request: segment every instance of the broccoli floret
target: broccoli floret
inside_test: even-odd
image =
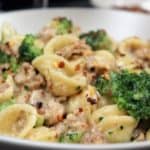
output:
[[[83,137],[83,133],[79,132],[69,132],[67,133],[62,135],[59,140],[60,143],[79,143],[80,142],[82,137]]]
[[[20,65],[15,57],[11,57],[10,60],[10,67],[13,72],[16,73]]]
[[[62,18],[58,18],[54,20],[57,22],[56,30],[56,34],[64,34],[71,33],[73,27],[72,22],[72,21],[64,17],[60,17]]]
[[[96,81],[95,85],[97,89],[101,94],[101,95],[105,95],[109,93],[110,89],[110,81],[105,79],[102,77],[98,77]]]
[[[132,73],[128,71],[123,71],[119,73],[118,72],[114,73],[113,71],[110,76],[110,80],[105,80],[105,79],[101,77],[97,79],[97,81],[95,85],[97,89],[101,94],[106,95],[110,94],[110,90],[113,99],[117,104],[119,108],[124,110],[128,112],[129,114],[137,119],[149,119],[150,117],[150,74],[146,73],[147,72],[142,72],[138,74],[136,73]]]
[[[11,56],[7,54],[2,51],[0,51],[0,64],[10,63],[8,62],[10,62],[10,58]]]
[[[94,50],[106,49],[111,50],[112,46],[112,41],[108,35],[104,30],[98,30],[96,31],[91,31],[87,33],[84,33],[80,35],[80,39],[85,39],[86,43]]]
[[[23,61],[29,61],[29,62],[31,61],[36,57],[42,54],[42,49],[38,47],[35,43],[36,38],[32,35],[31,34],[27,34],[22,42],[20,47],[19,50],[20,60]]]
[[[16,72],[19,66],[19,63],[18,63],[16,58],[13,56],[7,54],[2,51],[0,51],[0,64],[6,64],[7,63],[11,66],[7,69],[9,69],[14,72]]]
[[[44,117],[41,115],[37,115],[37,120],[35,126],[35,127],[39,127],[43,125],[44,123]]]

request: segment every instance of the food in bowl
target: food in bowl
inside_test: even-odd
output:
[[[136,37],[131,37],[119,42],[115,41],[106,31],[101,29],[90,31],[86,33],[82,33],[78,27],[74,25],[72,21],[65,17],[58,17],[53,19],[36,34],[29,34],[23,35],[15,31],[13,27],[7,24],[1,25],[0,40],[0,131],[0,135],[9,136],[36,141],[40,141],[66,143],[96,144],[111,143],[136,142],[141,141],[150,140],[150,130],[148,124],[150,117],[150,42]]]

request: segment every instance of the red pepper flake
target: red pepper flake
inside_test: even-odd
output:
[[[60,68],[64,68],[65,64],[63,61],[62,61],[58,63],[58,67]]]
[[[57,120],[58,121],[62,121],[63,120],[63,116],[62,115],[58,115],[56,116]]]
[[[80,69],[80,64],[77,64],[75,67],[75,71],[79,71]]]
[[[79,110],[79,112],[83,112],[83,109],[81,107],[77,110]]]

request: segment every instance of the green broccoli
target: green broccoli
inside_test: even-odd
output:
[[[111,50],[112,48],[112,43],[113,45],[112,41],[108,35],[104,30],[98,30],[96,31],[91,31],[87,33],[84,33],[80,35],[80,39],[85,39],[86,43],[94,50],[106,49]]]
[[[102,94],[100,95],[105,95],[109,94],[110,91],[111,93],[110,88],[110,81],[105,79],[104,78],[100,76],[101,77],[98,77],[95,83],[96,89]]]
[[[9,100],[0,104],[0,111],[4,110],[6,108],[11,105],[15,104],[15,100],[14,99],[10,99],[12,100]]]
[[[83,133],[79,132],[69,132],[67,133],[62,135],[59,140],[60,143],[79,143],[80,142],[83,135]]]
[[[120,73],[116,72],[111,73],[110,78],[110,80],[107,80],[102,77],[99,77],[96,82],[95,85],[97,89],[102,95],[106,95],[106,96],[111,94],[114,101],[115,102],[116,102],[119,108],[124,110],[128,112],[129,114],[137,119],[149,119],[150,117],[150,74],[146,73],[147,72],[136,73],[132,73],[128,71],[121,71]]]
[[[22,42],[20,47],[19,50],[20,60],[23,61],[29,61],[29,62],[31,61],[36,57],[42,54],[42,49],[38,47],[35,43],[36,38],[32,35],[31,34],[27,34]]]
[[[16,73],[20,65],[15,57],[11,57],[10,60],[10,67],[13,72]]]
[[[44,123],[44,117],[41,115],[37,115],[37,120],[35,126],[35,127],[39,127],[43,125]]]
[[[56,34],[64,34],[71,33],[73,27],[72,22],[72,21],[64,17],[59,18],[55,19],[57,21]]]
[[[11,56],[7,54],[0,50],[0,64],[10,63],[8,62],[10,62],[10,58]]]
[[[11,66],[7,69],[9,69],[14,72],[16,72],[19,66],[19,65],[16,58],[13,56],[9,55],[2,51],[0,51],[0,64],[6,64],[7,63]]]

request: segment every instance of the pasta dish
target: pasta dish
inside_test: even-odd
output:
[[[150,42],[137,37],[130,37],[121,41],[116,41],[103,29],[94,30],[84,33],[69,19],[65,17],[56,17],[47,24],[36,34],[19,34],[9,23],[4,23],[0,28],[0,135],[14,137],[36,141],[40,141],[64,143],[98,144],[109,143],[113,143],[136,142],[150,140],[150,48]]]

